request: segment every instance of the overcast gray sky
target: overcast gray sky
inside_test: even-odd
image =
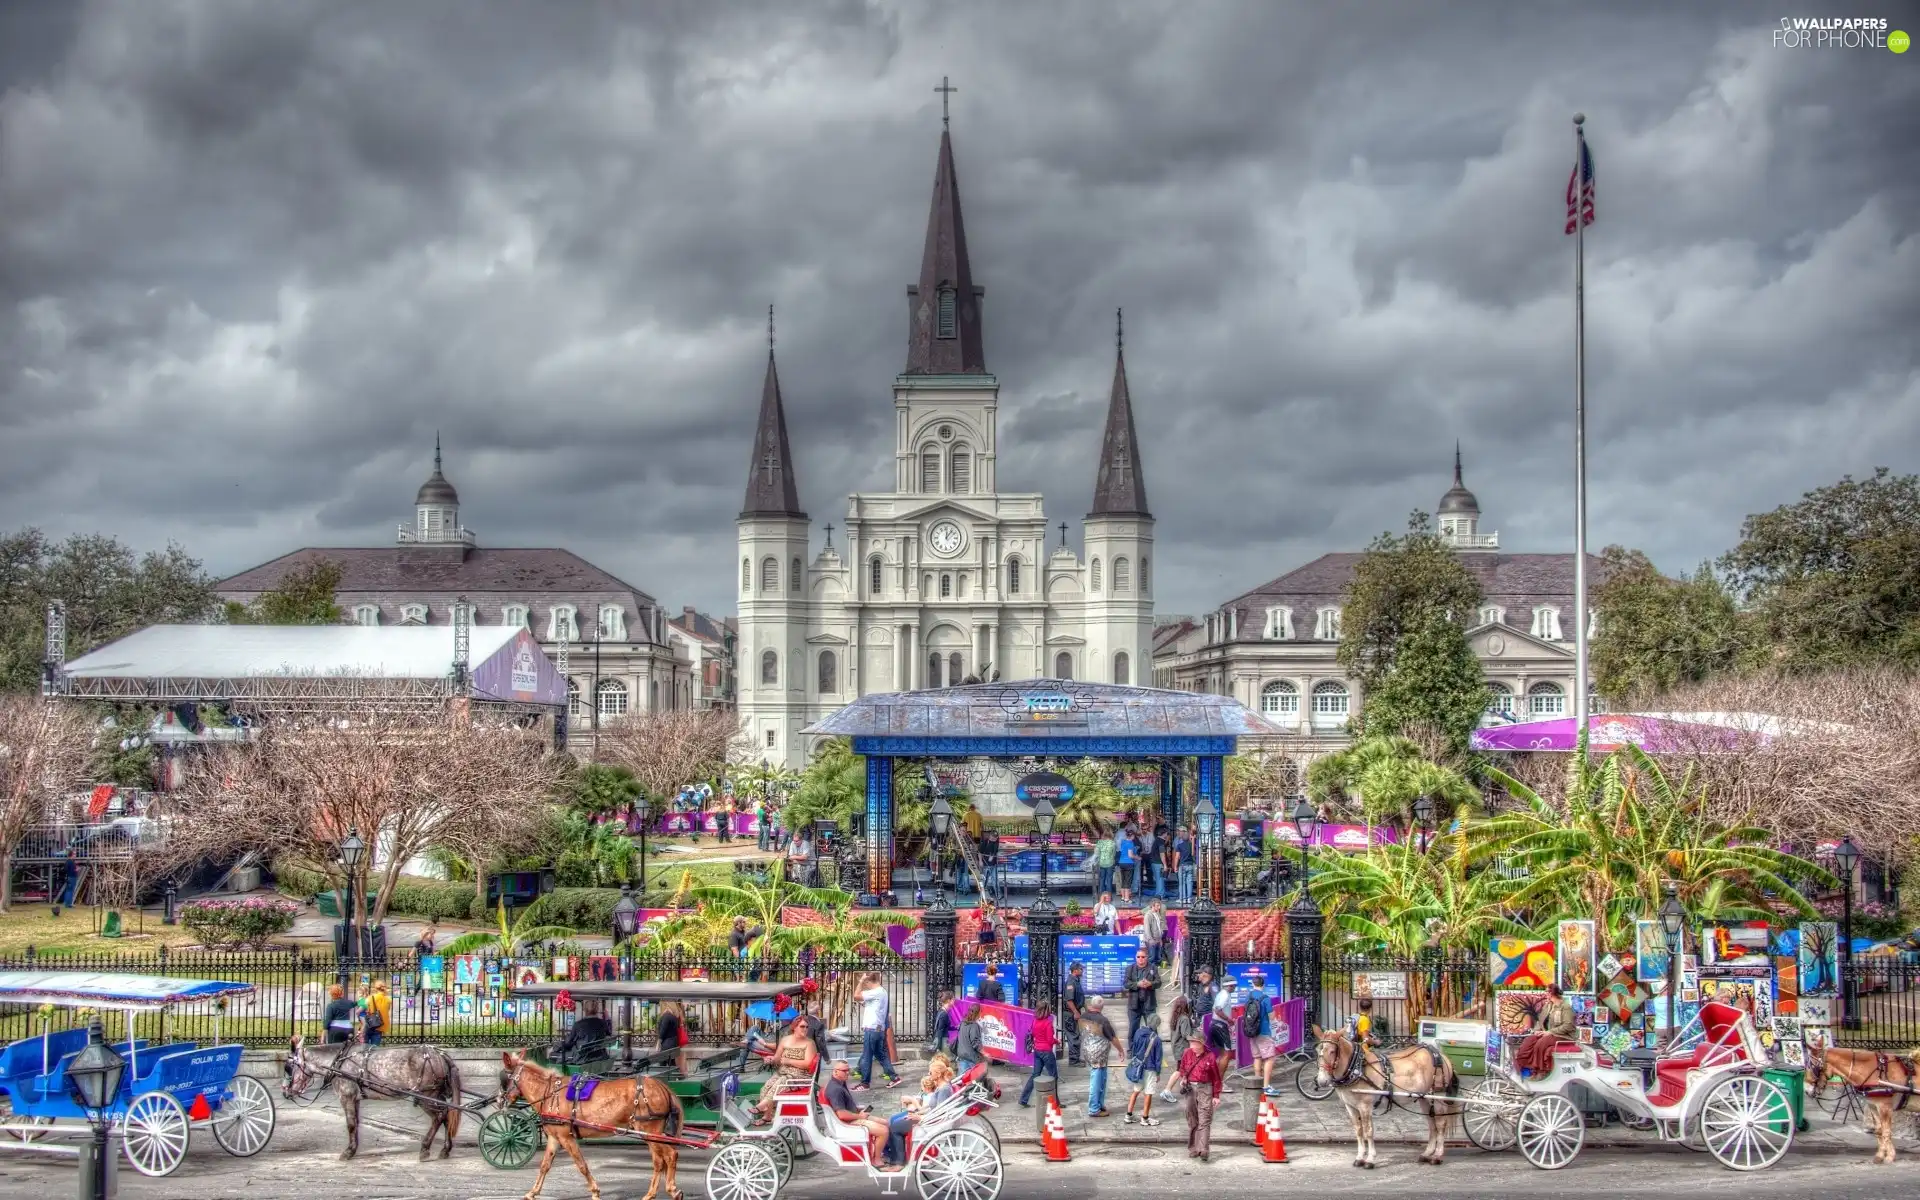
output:
[[[1199,611],[1324,551],[1355,548],[1444,492],[1456,437],[1491,527],[1511,550],[1571,549],[1571,240],[1561,235],[1574,110],[1585,110],[1598,171],[1598,221],[1587,240],[1592,541],[1642,546],[1666,569],[1686,569],[1732,544],[1741,517],[1876,464],[1912,472],[1920,455],[1920,52],[1775,47],[1769,32],[1783,14],[1881,15],[1920,35],[1920,5],[1589,4],[949,3],[134,2],[76,5],[6,0],[0,32],[0,528],[112,532],[143,548],[175,539],[224,574],[305,544],[387,544],[445,431],[448,472],[484,545],[567,545],[672,604],[732,611],[733,530],[749,460],[769,301],[779,306],[780,364],[805,504],[818,525],[844,517],[846,493],[890,480],[890,381],[905,357],[904,287],[916,277],[940,125],[935,83],[953,77],[953,126],[975,276],[987,289],[987,361],[1002,381],[1001,485],[1045,491],[1053,522],[1085,513],[1111,366],[1113,309],[1126,306],[1130,376],[1158,528],[1161,611]]]

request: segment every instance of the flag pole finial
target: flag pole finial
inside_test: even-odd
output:
[[[1576,113],[1573,116],[1573,123],[1577,126],[1583,125],[1586,118],[1584,113]]]

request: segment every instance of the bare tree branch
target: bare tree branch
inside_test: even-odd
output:
[[[43,820],[49,806],[86,781],[91,739],[90,725],[84,713],[73,705],[48,701],[34,694],[0,694],[0,912],[11,905],[11,853],[28,826]]]
[[[683,785],[711,777],[722,771],[731,754],[744,757],[748,750],[735,713],[716,710],[682,710],[631,714],[602,725],[597,738],[596,761],[630,770],[649,796],[658,801],[673,797]]]

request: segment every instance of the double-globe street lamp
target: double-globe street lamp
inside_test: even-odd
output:
[[[1424,855],[1429,848],[1431,835],[1435,827],[1436,805],[1433,795],[1423,794],[1415,799],[1412,806],[1413,817],[1420,836],[1419,845],[1420,853]]]
[[[344,988],[351,979],[352,961],[364,957],[357,933],[355,919],[357,914],[356,883],[359,867],[365,856],[366,846],[354,825],[338,845],[339,859],[344,869],[346,884],[341,913],[342,919],[342,934],[338,966],[338,981]]]
[[[938,795],[933,801],[928,810],[928,823],[933,857],[936,893],[932,911],[952,912],[945,890],[943,858],[946,840],[951,830],[954,815],[952,807],[945,795]]]
[[[1056,907],[1048,895],[1048,871],[1052,832],[1056,821],[1056,809],[1050,798],[1042,796],[1035,805],[1034,818],[1040,841],[1040,884],[1037,896],[1029,911],[1052,912]]]
[[[87,1044],[71,1061],[66,1071],[70,1093],[87,1114],[93,1132],[90,1193],[94,1200],[107,1200],[108,1134],[113,1119],[108,1111],[117,1096],[124,1071],[125,1061],[103,1041],[101,1021],[95,1017],[89,1027]]]
[[[1852,906],[1855,872],[1863,856],[1849,835],[1844,837],[1833,853],[1841,876],[1843,900],[1840,952],[1842,1008],[1842,1028],[1855,1031],[1861,1027],[1857,1009],[1857,983],[1853,970],[1852,947]]]

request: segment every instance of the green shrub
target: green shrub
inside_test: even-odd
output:
[[[310,900],[321,892],[330,890],[331,885],[327,877],[319,872],[288,860],[274,862],[271,871],[276,889],[284,894],[306,900]]]
[[[619,889],[603,888],[563,888],[556,889],[537,901],[538,911],[533,915],[539,923],[560,926],[588,933],[611,932],[613,908],[620,896]]]
[[[402,875],[397,878],[389,892],[388,915],[416,917],[431,920],[477,920],[483,915],[475,911],[475,888],[471,882],[452,882]]]
[[[212,949],[228,949],[241,947],[264,948],[272,938],[290,932],[301,906],[294,901],[249,897],[236,900],[193,900],[180,907],[180,922],[204,945]]]

